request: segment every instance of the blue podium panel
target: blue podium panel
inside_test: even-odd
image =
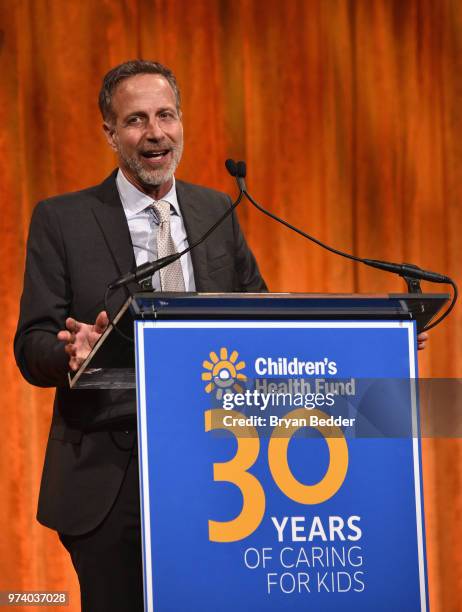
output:
[[[415,324],[408,322],[216,321],[137,321],[135,330],[137,369],[139,446],[145,601],[145,610],[216,612],[302,611],[337,612],[423,611],[428,610],[421,482],[418,406],[413,381],[416,377]]]

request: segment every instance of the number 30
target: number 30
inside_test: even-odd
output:
[[[241,427],[223,425],[224,415],[240,418],[245,416],[235,411],[226,411],[222,409],[205,411],[205,430],[224,429],[232,432],[237,440],[237,452],[229,462],[214,463],[213,470],[214,481],[224,481],[234,483],[240,490],[243,497],[243,504],[241,513],[231,521],[222,522],[209,520],[209,539],[215,542],[231,542],[243,539],[255,531],[263,519],[266,503],[264,491],[258,479],[248,472],[257,459],[260,449],[260,442],[257,431],[253,426],[246,426],[244,438]],[[328,446],[330,459],[326,473],[320,481],[313,485],[306,485],[300,482],[293,476],[288,463],[287,454],[289,443],[293,435],[301,427],[294,424],[287,428],[275,427],[271,436],[268,447],[268,464],[273,478],[280,490],[289,498],[299,503],[309,505],[322,503],[332,497],[340,488],[346,476],[348,465],[348,448],[342,430],[337,427],[316,426],[324,437]],[[297,420],[306,419],[307,412],[303,409],[296,409],[285,415],[286,419]],[[318,410],[311,410],[309,414],[324,418],[326,414]]]

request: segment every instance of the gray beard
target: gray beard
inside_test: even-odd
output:
[[[172,179],[175,171],[181,159],[183,148],[183,144],[179,144],[171,149],[172,154],[172,158],[171,162],[167,168],[161,170],[149,169],[145,168],[139,159],[125,155],[123,150],[119,149],[118,150],[119,155],[137,177],[142,184],[152,187],[158,186],[168,182]]]

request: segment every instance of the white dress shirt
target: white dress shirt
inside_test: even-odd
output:
[[[137,189],[125,176],[119,168],[116,179],[117,187],[128,223],[137,267],[149,261],[157,260],[157,230],[158,222],[155,215],[148,209],[154,201],[151,197]],[[170,202],[171,207],[170,230],[177,253],[185,249],[188,245],[187,237],[177,197],[174,177],[171,189],[161,200]],[[186,291],[195,291],[195,284],[191,257],[189,253],[180,258]],[[160,290],[160,275],[157,271],[152,278],[153,290]]]

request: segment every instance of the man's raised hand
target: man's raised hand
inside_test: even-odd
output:
[[[58,332],[57,339],[65,343],[65,350],[69,358],[69,368],[73,371],[77,371],[88,356],[96,343],[107,327],[109,322],[108,316],[105,311],[101,311],[97,316],[94,325],[80,322],[70,317],[65,320],[66,329]]]

